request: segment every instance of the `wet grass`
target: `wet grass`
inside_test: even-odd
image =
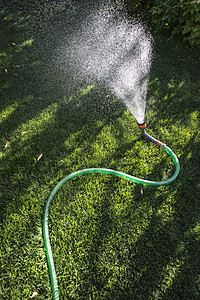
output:
[[[154,50],[154,58],[149,81],[147,111],[148,132],[168,145],[177,155],[180,161],[181,173],[177,180],[169,186],[156,188],[137,185],[109,175],[91,174],[73,180],[61,188],[54,200],[50,209],[50,229],[61,299],[200,299],[200,221],[199,189],[200,185],[199,162],[199,140],[200,68],[199,51],[161,37],[155,37]],[[0,56],[0,161],[0,197],[1,241],[0,248],[1,270],[0,299],[28,299],[34,291],[38,292],[37,299],[51,299],[51,290],[42,235],[42,220],[45,203],[53,187],[64,177],[73,172],[84,168],[97,167],[106,167],[122,171],[143,178],[159,180],[170,176],[173,171],[173,163],[160,149],[142,140],[135,121],[119,100],[114,98],[104,87],[90,82],[72,91],[52,62],[56,45],[62,35],[62,26],[64,10],[56,12],[56,19],[46,19],[44,13],[39,17],[44,21],[42,30],[40,21],[33,26],[34,9],[26,7],[26,0],[1,7]]]

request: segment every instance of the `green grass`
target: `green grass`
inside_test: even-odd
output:
[[[61,188],[50,207],[50,232],[58,279],[61,299],[200,299],[200,200],[199,143],[200,67],[199,52],[175,41],[169,41],[162,37],[155,37],[153,62],[150,75],[146,116],[149,133],[167,144],[177,155],[180,161],[181,171],[177,180],[169,186],[156,188],[138,185],[110,175],[90,174],[74,179]],[[103,86],[95,85],[91,82],[72,91],[67,85],[63,85],[64,80],[53,66],[52,59],[62,26],[63,11],[60,17],[57,29],[55,20],[45,21],[42,31],[39,22],[32,31],[31,17],[34,13],[31,8],[21,12],[14,4],[5,9],[1,8],[0,55],[0,161],[0,217],[1,223],[0,238],[0,299],[28,299],[35,290],[39,293],[36,299],[51,299],[51,290],[42,235],[42,220],[45,203],[53,187],[64,177],[77,170],[93,167],[104,167],[119,170],[142,178],[159,180],[169,177],[173,171],[173,164],[166,154],[155,146],[142,140],[135,120],[118,99],[113,98]],[[22,1],[25,8],[27,1]],[[54,26],[49,26],[52,21]]]

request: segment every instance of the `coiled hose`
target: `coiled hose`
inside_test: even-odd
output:
[[[172,177],[164,181],[151,181],[139,178],[117,171],[109,169],[99,168],[94,168],[84,169],[73,173],[69,175],[60,181],[54,188],[50,194],[45,207],[43,219],[43,236],[45,247],[50,276],[53,298],[55,300],[59,300],[59,291],[56,273],[53,256],[50,241],[48,226],[48,219],[49,207],[52,200],[54,196],[57,192],[65,183],[74,178],[80,175],[91,173],[99,173],[110,174],[121,177],[125,178],[133,182],[140,183],[145,185],[154,186],[158,186],[167,185],[174,181],[177,177],[179,173],[180,169],[180,165],[178,159],[171,149],[160,141],[158,141],[146,133],[144,129],[146,128],[146,123],[142,124],[143,125],[138,125],[141,130],[143,137],[148,140],[160,146],[171,156],[174,162],[175,167],[175,171]]]

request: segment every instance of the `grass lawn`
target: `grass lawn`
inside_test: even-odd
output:
[[[83,86],[69,87],[66,75],[59,73],[55,60],[56,48],[65,34],[63,24],[67,7],[61,7],[55,11],[53,7],[45,14],[46,5],[37,15],[37,8],[23,0],[10,2],[0,6],[0,225],[0,299],[29,299],[35,290],[38,294],[37,299],[52,299],[51,289],[42,234],[42,222],[44,207],[51,190],[63,178],[73,172],[86,168],[103,167],[121,171],[139,177],[151,180],[159,180],[169,178],[173,172],[173,163],[166,153],[154,145],[142,140],[134,118],[119,100],[112,96],[104,86],[89,82]],[[72,180],[59,190],[50,208],[49,223],[51,239],[59,286],[60,299],[143,299],[200,299],[200,174],[199,170],[200,156],[199,116],[200,98],[200,66],[199,49],[192,49],[185,44],[154,36],[154,55],[148,89],[146,117],[148,127],[147,132],[168,145],[176,154],[180,161],[181,171],[179,177],[169,186],[156,188],[132,183],[124,179],[102,174],[88,174]]]

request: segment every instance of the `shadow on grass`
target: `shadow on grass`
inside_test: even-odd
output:
[[[200,61],[198,57],[193,59],[196,55],[195,49],[191,49],[185,45],[183,46],[177,41],[175,45],[174,42],[167,39],[160,39],[159,37],[155,39],[154,58],[150,75],[150,83],[148,92],[149,104],[147,101],[147,110],[149,109],[153,110],[153,114],[156,120],[162,120],[163,116],[165,120],[168,120],[168,124],[175,123],[188,124],[192,112],[199,110],[199,77],[198,70],[200,66]],[[154,123],[151,125],[155,125],[155,121]]]
[[[52,47],[56,34],[50,37],[51,29],[45,36],[45,28],[40,34],[38,27],[36,37],[25,30],[26,40],[34,39],[34,43],[23,46],[24,38],[12,19],[1,23],[3,29],[1,38],[4,42],[0,52],[3,53],[1,80],[2,84],[1,91],[2,95],[1,108],[3,112],[0,128],[2,139],[1,150],[1,221],[6,223],[13,214],[21,215],[26,225],[18,237],[17,252],[21,253],[23,247],[37,231],[38,221],[42,219],[43,208],[50,191],[62,177],[78,169],[88,167],[119,167],[131,174],[135,167],[129,165],[132,147],[137,153],[140,160],[144,159],[144,155],[140,157],[136,144],[141,145],[138,135],[130,137],[133,132],[123,125],[126,121],[123,114],[124,106],[107,94],[106,90],[97,86],[87,90],[82,89],[73,94],[67,90],[60,89],[60,79],[56,70],[48,62],[56,48]],[[178,149],[181,166],[181,175],[170,187],[157,189],[149,187],[144,189],[144,197],[140,193],[141,187],[134,186],[130,188],[132,195],[130,207],[125,207],[118,224],[117,215],[111,213],[113,204],[113,192],[118,184],[125,184],[116,179],[107,180],[109,188],[98,208],[99,216],[97,223],[96,237],[91,244],[91,250],[88,254],[90,276],[84,288],[84,281],[78,294],[79,298],[86,299],[86,287],[95,286],[99,299],[199,299],[199,216],[200,210],[198,193],[199,185],[199,139],[197,128],[193,128],[187,141],[183,140],[181,151],[176,145],[176,140],[185,138],[183,134],[175,132],[172,142],[174,152]],[[199,109],[198,99],[199,83],[197,75],[197,62],[181,52],[180,46],[174,47],[172,54],[167,41],[155,42],[156,58],[152,68],[149,98],[156,97],[156,102],[150,102],[148,112],[151,126],[159,135],[159,129],[172,123],[179,125],[190,126],[191,114]],[[113,250],[117,261],[118,272],[114,282],[107,283],[112,279],[112,271],[107,275],[101,274],[97,262],[101,254],[103,243],[108,240],[114,229],[120,241],[114,240]],[[93,158],[91,146],[98,143],[98,136],[109,124],[118,129],[115,135],[116,145],[113,151],[101,158]],[[154,164],[148,175],[149,179],[163,177],[163,169],[159,167],[168,161],[164,158]],[[31,134],[20,135],[24,125],[30,121],[34,122],[28,127]],[[141,229],[141,234],[136,228],[129,230],[134,224]],[[139,209],[145,202],[147,209]],[[6,141],[10,141],[10,146],[5,148]],[[145,176],[145,171],[135,170]],[[17,228],[10,234],[17,235]],[[16,103],[13,110],[8,107]],[[146,217],[148,222],[140,224]],[[14,260],[19,258],[14,256],[12,262],[15,267]],[[43,292],[41,287],[41,294],[45,295],[47,288]],[[47,46],[49,55],[44,52]],[[26,216],[25,209],[31,214]],[[128,122],[133,122],[129,115]],[[122,158],[126,155],[128,162]],[[111,264],[114,263],[108,254]],[[131,237],[135,231],[137,236]],[[9,284],[14,286],[15,280]],[[124,118],[120,124],[119,118]]]

